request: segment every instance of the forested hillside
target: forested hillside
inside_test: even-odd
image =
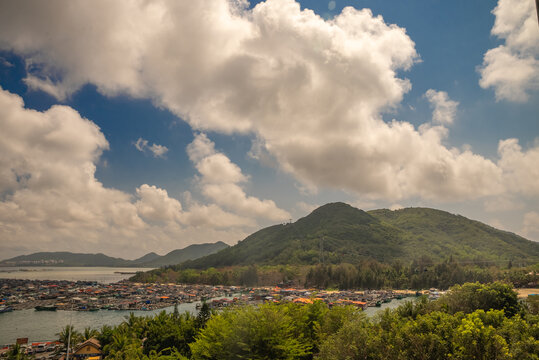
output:
[[[302,264],[306,265],[321,263],[330,264],[349,263],[354,264],[366,259],[372,259],[386,263],[397,261],[409,262],[425,256],[436,262],[444,260],[451,256],[460,261],[479,261],[507,263],[507,261],[517,261],[523,263],[534,263],[539,261],[539,244],[514,234],[499,230],[479,222],[438,210],[425,208],[411,208],[394,211],[388,210],[363,211],[343,203],[332,203],[320,207],[307,216],[293,223],[268,227],[252,234],[236,245],[209,256],[185,263],[181,267],[198,268],[233,266],[254,264],[261,265],[292,264]]]

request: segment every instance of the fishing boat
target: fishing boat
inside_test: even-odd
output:
[[[10,312],[14,310],[13,309],[11,306],[1,305],[0,308],[0,313]]]
[[[55,311],[57,310],[57,306],[50,305],[48,306],[36,306],[35,309],[37,311]]]

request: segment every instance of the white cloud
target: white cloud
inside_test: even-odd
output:
[[[489,225],[497,229],[502,230],[509,231],[505,226],[499,219],[495,218],[491,219],[488,222]]]
[[[480,84],[483,88],[494,88],[497,100],[507,100],[517,102],[527,101],[529,92],[539,89],[539,31],[537,31],[537,14],[534,0],[500,0],[493,12],[496,18],[492,34],[504,40],[505,44],[489,50],[485,54],[483,64],[479,71],[481,75]]]
[[[0,57],[0,65],[6,67],[14,67],[14,65],[6,59],[2,57]]]
[[[190,211],[182,214],[181,219],[182,222],[198,228],[212,227],[217,228],[224,228],[243,227],[247,226],[251,227],[256,226],[256,222],[252,219],[234,214],[223,210],[215,204],[207,205],[194,204],[190,207]]]
[[[524,216],[522,233],[528,238],[535,241],[539,241],[539,212],[532,211],[525,214]]]
[[[134,145],[137,149],[138,150],[142,152],[150,151],[153,155],[153,156],[157,158],[157,157],[164,158],[166,153],[168,152],[168,148],[166,146],[155,144],[155,143],[151,145],[150,146],[148,141],[142,138],[138,138]]]
[[[205,134],[197,134],[192,143],[188,145],[187,150],[189,155],[200,175],[199,181],[203,195],[218,204],[234,211],[250,217],[258,217],[278,221],[287,219],[291,216],[288,212],[277,207],[274,201],[270,200],[261,200],[255,197],[247,196],[245,192],[238,184],[247,181],[248,178],[242,173],[240,168],[236,164],[232,163],[228,157],[221,153],[216,151],[213,142],[210,141]]]
[[[507,195],[503,196],[502,196],[485,199],[484,206],[485,211],[490,212],[506,212],[510,211],[521,210],[524,208],[524,204],[522,202],[515,199]]]
[[[313,211],[321,205],[307,203],[302,201],[296,203],[296,208],[303,213],[305,214],[303,215],[307,215]]]
[[[433,109],[433,113],[432,118],[433,122],[438,124],[447,125],[452,124],[456,115],[457,108],[458,102],[451,100],[446,92],[442,91],[436,91],[430,88],[425,94],[430,104]]]
[[[182,210],[181,203],[177,200],[169,197],[166,190],[145,184],[136,189],[137,196],[141,199],[134,203],[140,216],[151,221],[172,221],[179,220]]]
[[[133,1],[117,2],[95,1],[90,5],[83,1],[72,1],[68,8],[63,1],[38,2],[19,6],[7,4],[0,15],[0,47],[24,56],[31,68],[29,76],[41,79],[56,89],[45,90],[67,96],[87,82],[93,83],[105,95],[124,94],[148,98],[186,120],[194,129],[252,134],[258,141],[252,155],[266,153],[279,164],[280,169],[294,176],[304,188],[315,192],[318,187],[343,189],[373,199],[386,199],[392,202],[414,197],[442,201],[454,201],[497,195],[507,190],[505,182],[513,178],[505,171],[518,172],[528,180],[535,173],[529,168],[513,169],[508,164],[503,166],[465,149],[450,148],[444,144],[449,130],[438,124],[426,124],[417,128],[404,121],[383,122],[381,114],[397,105],[411,86],[408,80],[397,75],[411,67],[418,58],[414,43],[403,28],[385,23],[381,16],[374,16],[370,10],[358,10],[348,7],[328,21],[291,0],[267,0],[248,10],[244,1],[213,0],[199,1],[163,1],[149,3]],[[247,179],[228,158],[215,150],[209,140],[198,137],[188,151],[207,186],[204,194],[242,212],[255,207],[272,213],[273,204],[249,197],[239,185]],[[503,20],[506,10],[498,10],[495,32],[506,39],[506,46],[523,59],[533,57],[535,47],[529,45],[537,35],[529,31],[528,20],[517,14],[515,18],[527,20],[522,27],[515,27],[513,19]],[[453,119],[455,104],[439,91],[433,94],[435,123],[447,124]],[[221,176],[229,192],[224,194],[212,185]],[[525,191],[536,186],[520,182],[515,191]]]
[[[359,209],[366,210],[368,210],[376,208],[377,204],[376,202],[368,200],[369,199],[358,199],[350,203],[350,205]]]
[[[508,139],[499,142],[498,149],[499,158],[498,165],[503,171],[503,180],[509,192],[521,193],[531,196],[535,196],[539,195],[539,144],[537,141],[535,146],[530,148],[526,151],[523,151],[517,139]]]
[[[388,208],[393,211],[403,209],[404,207],[403,205],[396,203],[394,204],[393,204]]]
[[[169,196],[166,190],[145,184],[137,188],[135,197],[118,190],[104,187],[95,177],[96,165],[103,151],[108,149],[108,143],[98,127],[92,122],[83,118],[72,108],[65,106],[55,106],[44,112],[25,109],[21,97],[0,89],[0,199],[0,233],[2,256],[6,258],[24,252],[63,250],[78,252],[94,252],[98,249],[112,255],[126,257],[140,255],[150,251],[165,252],[194,243],[223,240],[229,242],[240,240],[257,224],[249,218],[227,212],[215,204],[201,205],[192,202],[185,210],[179,201]]]

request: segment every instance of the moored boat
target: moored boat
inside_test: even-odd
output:
[[[0,313],[10,312],[14,310],[13,309],[11,306],[1,305],[0,308]]]
[[[35,309],[37,311],[55,311],[57,310],[57,306],[50,305],[48,306],[36,306]]]

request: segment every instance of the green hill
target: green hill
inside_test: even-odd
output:
[[[459,259],[509,260],[518,261],[539,261],[539,243],[531,241],[512,233],[496,229],[478,221],[471,220],[465,217],[438,210],[426,208],[406,208],[400,210],[392,211],[387,209],[370,211],[369,213],[386,224],[396,227],[406,232],[406,246],[408,254],[425,255],[434,258],[444,258],[450,254]]]
[[[178,264],[185,261],[199,258],[207,255],[212,254],[229,247],[230,246],[221,241],[214,243],[197,244],[191,245],[185,248],[172,251],[167,254],[154,259],[151,261],[144,262],[144,266],[151,267],[158,267]]]
[[[438,210],[425,208],[411,208],[394,211],[388,210],[377,210],[366,212],[343,203],[331,203],[317,209],[307,216],[291,224],[271,226],[256,232],[234,246],[205,257],[183,263],[182,267],[200,268],[255,264],[264,265],[290,264],[343,263],[353,263],[363,259],[371,258],[381,262],[389,262],[397,260],[409,261],[426,255],[434,261],[442,260],[452,255],[461,261],[472,260],[504,261],[513,260],[539,262],[539,243],[533,242],[511,233],[498,230],[479,222]]]

